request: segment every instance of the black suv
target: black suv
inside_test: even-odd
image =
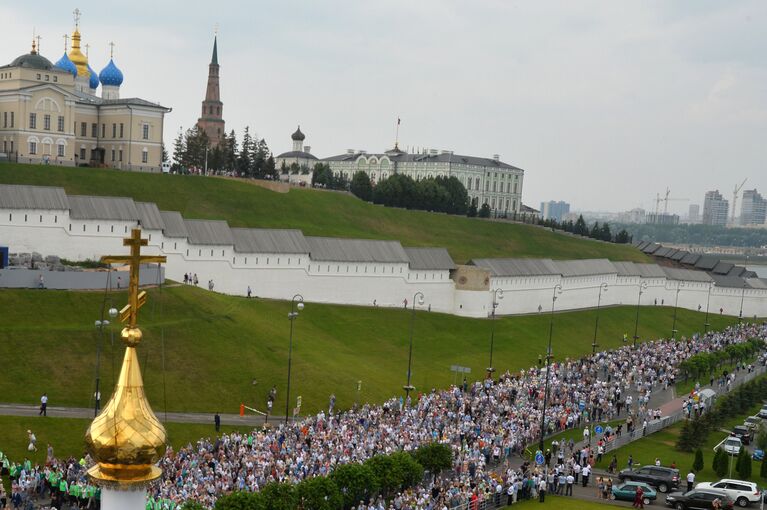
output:
[[[705,489],[694,489],[686,493],[676,492],[667,495],[665,501],[667,506],[673,507],[677,510],[698,509],[713,509],[713,501],[718,498],[722,504],[721,508],[724,510],[732,510],[735,502],[723,492],[714,490]]]
[[[673,489],[677,489],[679,485],[679,470],[673,468],[657,466],[645,466],[634,470],[624,469],[618,475],[621,482],[630,480],[643,482],[657,488],[659,492],[666,493]]]
[[[739,438],[744,445],[750,444],[751,436],[751,431],[747,426],[743,425],[739,425],[734,427],[732,431],[732,435]]]

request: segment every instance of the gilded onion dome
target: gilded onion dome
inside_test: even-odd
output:
[[[72,47],[69,53],[69,58],[75,65],[77,69],[77,76],[80,77],[90,78],[90,72],[88,68],[88,60],[85,54],[82,53],[80,46],[81,37],[78,29],[76,28],[72,35]]]

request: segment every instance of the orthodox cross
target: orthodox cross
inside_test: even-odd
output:
[[[77,7],[73,12],[74,19],[75,23],[75,27],[76,29],[79,28],[79,23],[81,15],[81,11]]]
[[[68,45],[69,34],[65,34],[63,35],[64,41],[64,52],[66,53]]]
[[[219,25],[217,21],[214,25],[214,34],[216,37],[219,29]]]
[[[89,43],[87,43],[85,44],[86,54],[86,58],[90,57],[89,56],[89,47],[90,47]]]
[[[113,57],[113,55],[115,44],[115,43],[110,41],[109,43],[110,49],[110,59],[114,58]]]
[[[36,36],[37,44],[37,52],[40,53],[40,41],[42,37],[39,35]]]
[[[166,261],[166,256],[143,256],[140,254],[141,246],[146,246],[149,240],[141,238],[141,229],[137,228],[132,229],[131,237],[123,239],[123,246],[130,246],[130,256],[105,256],[101,258],[101,262],[108,263],[126,263],[130,266],[129,289],[129,303],[120,310],[120,321],[128,323],[128,328],[132,329],[136,327],[138,311],[140,307],[144,305],[146,301],[146,291],[139,292],[139,268],[141,263],[162,262]]]

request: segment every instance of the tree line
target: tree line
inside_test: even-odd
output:
[[[600,225],[596,220],[590,228],[585,221],[581,214],[578,218],[575,222],[571,220],[559,222],[555,219],[545,219],[539,218],[538,224],[545,227],[564,231],[577,235],[603,241],[621,244],[626,244],[631,242],[632,238],[625,227],[613,235],[611,228],[608,222],[604,222]]]
[[[690,244],[708,246],[758,247],[767,245],[767,229],[757,228],[729,228],[721,226],[694,224],[665,225],[649,224],[626,224],[620,226],[627,230],[637,240],[650,240],[661,243]]]
[[[417,485],[423,481],[424,471],[428,471],[435,477],[439,472],[452,466],[452,450],[447,444],[432,443],[419,448],[412,453],[398,452],[388,455],[376,455],[361,463],[340,464],[327,476],[319,476],[306,479],[297,484],[272,482],[267,484],[258,492],[234,492],[217,499],[214,510],[348,510],[354,507],[361,501],[369,501],[379,496],[390,498],[399,492]],[[182,510],[204,510],[200,503],[186,502]]]
[[[206,170],[215,173],[226,173],[243,177],[266,179],[278,179],[278,175],[274,158],[265,140],[250,134],[249,126],[245,128],[242,139],[239,143],[234,129],[229,134],[223,133],[218,145],[212,146],[206,133],[195,126],[184,132],[180,132],[174,141],[172,171],[179,173],[201,172]]]

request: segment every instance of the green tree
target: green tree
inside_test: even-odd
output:
[[[467,216],[470,217],[476,217],[478,214],[477,206],[475,202],[473,201],[472,201],[467,210]]]
[[[752,471],[752,462],[748,451],[745,447],[741,447],[737,460],[736,469],[739,475],[742,479],[747,480],[751,477]]]
[[[573,227],[572,232],[577,235],[588,236],[589,233],[588,228],[582,215],[579,216]]]
[[[391,457],[396,469],[402,473],[401,489],[417,486],[423,479],[424,469],[410,454],[400,451],[392,454]]]
[[[273,482],[265,485],[261,490],[261,494],[263,498],[265,506],[268,510],[296,510],[298,501],[296,493],[295,486],[289,483],[281,483]]]
[[[629,243],[630,238],[629,234],[626,229],[622,229],[616,234],[615,241],[616,243],[620,244],[624,244]]]
[[[702,471],[704,468],[704,462],[702,450],[698,448],[695,453],[694,461],[692,467],[693,471],[698,472]]]
[[[728,469],[728,463],[729,459],[727,455],[722,448],[717,448],[712,462],[712,469],[720,478],[726,476]]]
[[[216,501],[214,508],[216,510],[266,510],[264,499],[261,493],[237,491],[220,497]],[[182,510],[205,510],[204,506],[189,499],[182,507]],[[199,508],[194,506],[188,509],[186,504],[199,505]]]
[[[599,236],[598,238],[604,241],[611,242],[612,240],[612,235],[609,223],[605,222],[602,226],[600,230]]]
[[[178,171],[182,168],[186,150],[183,133],[179,131],[178,135],[174,141],[173,152],[173,158],[174,162],[172,166],[173,166],[174,171]]]
[[[319,476],[305,479],[297,485],[296,492],[299,505],[298,508],[305,510],[341,510],[343,507],[344,500],[337,486],[330,478],[323,476]]]
[[[489,218],[491,213],[491,211],[490,207],[487,203],[483,203],[479,210],[478,215],[479,217],[484,218]]]
[[[438,177],[435,179],[438,184],[448,192],[448,198],[443,211],[450,214],[463,215],[467,213],[469,206],[469,196],[467,190],[458,178],[453,176],[449,177]]]
[[[435,479],[442,470],[449,469],[452,465],[453,456],[452,451],[449,445],[438,443],[429,443],[418,448],[414,453],[415,460],[425,469],[430,472]]]
[[[398,490],[403,485],[404,475],[401,470],[399,463],[395,463],[391,457],[387,455],[375,455],[367,460],[364,465],[370,468],[377,480],[378,485],[386,498],[394,491]]]
[[[248,125],[246,126],[243,135],[239,154],[237,158],[237,168],[239,175],[246,177],[252,177],[253,175],[252,153],[253,149],[253,140],[250,134]]]
[[[349,509],[357,505],[360,500],[366,502],[377,494],[379,490],[378,480],[369,466],[361,464],[343,464],[334,469],[330,475],[331,478],[338,488],[344,499],[344,508]]]
[[[371,201],[373,196],[373,188],[369,177],[367,173],[363,171],[357,171],[353,176],[350,186],[350,190],[352,194],[365,201]]]

